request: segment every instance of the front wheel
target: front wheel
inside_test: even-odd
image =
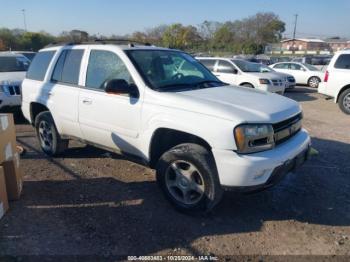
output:
[[[321,81],[319,78],[314,76],[315,77],[311,77],[308,81],[308,86],[314,88],[318,88],[319,84]]]
[[[348,89],[344,91],[340,94],[338,101],[339,108],[346,114],[350,114],[350,89]]]
[[[200,145],[187,143],[179,145],[164,153],[160,159],[157,166],[157,181],[164,193],[166,197],[178,210],[189,213],[205,213],[209,211],[220,201],[223,192],[219,180],[214,160],[212,154],[206,149]]]
[[[57,130],[53,119],[50,113],[46,111],[39,114],[35,119],[35,127],[37,136],[40,143],[41,149],[42,147],[43,152],[50,156],[55,156],[63,152],[68,146],[68,140],[62,140]]]

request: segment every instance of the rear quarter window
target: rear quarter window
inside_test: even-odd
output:
[[[49,65],[55,53],[55,51],[44,51],[38,53],[33,60],[28,70],[27,75],[26,77],[29,79],[41,81],[44,80],[45,75]]]
[[[340,69],[350,69],[350,54],[342,54],[344,55],[340,55],[337,60],[334,66],[335,68]]]

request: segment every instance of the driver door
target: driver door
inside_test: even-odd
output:
[[[217,65],[215,74],[219,79],[225,83],[227,83],[233,85],[237,85],[238,83],[237,75],[238,71],[237,70],[232,64],[227,61],[221,60],[219,60]]]
[[[140,125],[141,103],[140,98],[133,97],[123,94],[110,94],[105,92],[102,86],[105,81],[113,79],[124,79],[130,84],[134,82],[126,66],[122,60],[115,52],[104,50],[94,49],[89,51],[88,63],[86,71],[85,87],[81,88],[79,99],[79,122],[85,140],[112,149],[114,149],[136,155],[140,153],[135,149],[136,142],[139,132]]]

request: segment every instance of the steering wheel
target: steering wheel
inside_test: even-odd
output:
[[[177,73],[171,77],[171,79],[176,80],[183,78],[185,76],[181,73]]]

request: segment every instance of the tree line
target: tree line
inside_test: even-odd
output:
[[[36,51],[48,44],[54,42],[83,42],[100,38],[105,39],[112,38],[114,39],[125,38],[166,47],[181,49],[194,52],[219,52],[217,51],[231,52],[237,54],[257,54],[263,52],[264,48],[267,44],[279,42],[285,29],[285,23],[274,13],[266,12],[268,13],[258,13],[252,16],[239,20],[223,22],[210,21],[206,21],[196,26],[177,23],[169,25],[161,25],[141,31],[137,31],[131,34],[122,36],[118,35],[104,36],[98,35],[89,35],[86,31],[74,30],[67,32],[63,32],[57,36],[52,35],[43,31],[39,32],[28,32],[18,29],[11,30],[6,28],[0,29],[0,50],[31,50]]]

